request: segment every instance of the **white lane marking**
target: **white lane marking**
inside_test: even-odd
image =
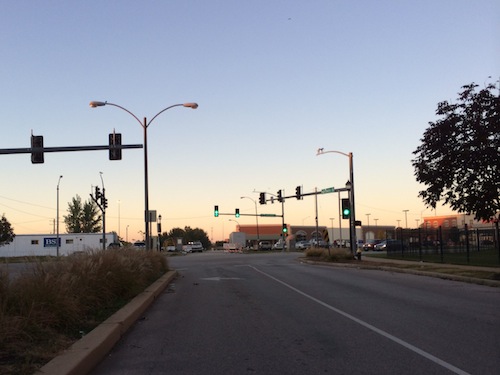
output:
[[[251,268],[265,276],[277,282],[299,294],[353,321],[380,335],[385,337],[435,363],[457,374],[464,375],[471,375],[463,370],[454,366],[415,346],[384,331],[370,324],[334,307],[284,282],[250,265]]]

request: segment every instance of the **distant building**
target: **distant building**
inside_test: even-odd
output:
[[[431,216],[427,217],[423,217],[423,222],[420,227],[428,229],[434,228],[435,229],[441,227],[444,229],[455,227],[458,228],[463,228],[466,223],[469,229],[476,228],[490,228],[494,227],[494,223],[492,222],[479,221],[475,220],[473,215],[459,214],[453,214],[451,215]]]
[[[239,232],[245,232],[247,241],[253,244],[261,240],[276,242],[282,238],[282,224],[259,224],[258,228],[254,225],[237,225],[236,227]],[[322,238],[323,234],[327,227],[323,226],[305,226],[301,226],[287,225],[288,232],[286,237],[288,241],[292,239],[296,241],[305,240],[310,240],[315,237]]]
[[[54,234],[21,234],[15,236],[12,242],[6,245],[0,246],[0,257],[46,256],[57,256],[57,236]],[[71,233],[69,234],[59,234],[59,255],[68,255],[77,252],[102,249],[103,233]],[[111,243],[118,242],[118,235],[114,232],[105,234],[106,247]]]

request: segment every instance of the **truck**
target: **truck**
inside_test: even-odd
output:
[[[231,232],[229,238],[229,242],[233,244],[238,245],[239,248],[244,248],[246,244],[246,234],[243,232]]]

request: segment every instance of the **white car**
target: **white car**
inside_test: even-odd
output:
[[[286,243],[282,242],[283,241],[279,241],[275,243],[272,247],[272,249],[277,250],[281,250],[286,249]]]
[[[199,241],[193,241],[188,243],[188,244],[191,248],[191,252],[203,252],[204,249],[202,243]]]
[[[295,243],[295,248],[299,250],[305,250],[309,248],[310,246],[309,241],[299,241]]]
[[[259,248],[259,250],[270,250],[271,248],[271,243],[268,241],[260,241],[258,246]]]

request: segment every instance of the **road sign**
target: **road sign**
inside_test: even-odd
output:
[[[335,188],[333,187],[328,187],[330,188],[326,188],[321,190],[321,194],[331,193],[335,192]]]

